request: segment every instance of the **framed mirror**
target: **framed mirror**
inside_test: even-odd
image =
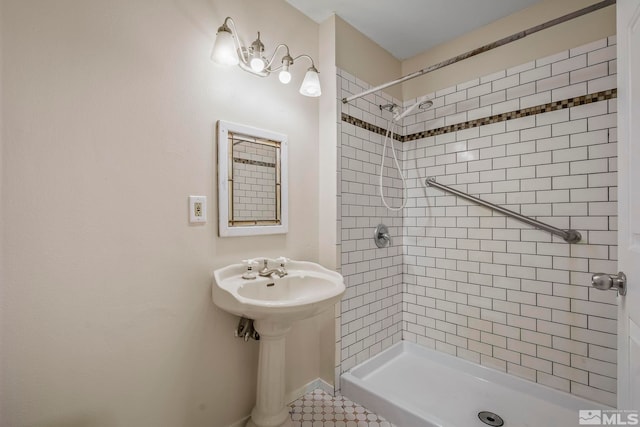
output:
[[[288,229],[288,202],[287,135],[275,132],[220,120],[217,128],[218,146],[218,192],[219,236],[240,236],[287,233]]]

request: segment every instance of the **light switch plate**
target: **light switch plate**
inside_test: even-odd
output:
[[[190,223],[206,223],[207,214],[206,205],[206,196],[189,196],[189,219]]]

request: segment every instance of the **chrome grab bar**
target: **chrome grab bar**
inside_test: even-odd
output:
[[[534,227],[562,237],[567,243],[578,243],[581,239],[581,233],[573,229],[563,230],[522,215],[518,213],[494,204],[475,197],[445,185],[437,183],[433,177],[428,177],[425,182],[427,186],[432,186],[460,197],[484,206],[516,219]]]

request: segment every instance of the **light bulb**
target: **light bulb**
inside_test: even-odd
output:
[[[299,92],[303,95],[311,97],[319,97],[321,94],[321,90],[318,72],[313,66],[308,69],[305,75],[304,79],[300,88]]]
[[[293,58],[289,54],[288,49],[287,54],[283,57],[282,62],[282,68],[279,74],[279,78],[280,82],[284,84],[288,84],[291,80],[292,76],[289,70],[292,63],[293,65]]]
[[[264,60],[260,57],[258,56],[254,56],[250,61],[250,66],[253,71],[258,72],[262,72],[265,68],[265,64]]]
[[[266,65],[265,61],[262,57],[262,53],[264,52],[264,46],[260,39],[260,32],[258,32],[257,38],[251,45],[249,49],[250,57],[249,63],[250,67],[254,72],[259,73],[265,69]]]
[[[233,36],[228,28],[224,26],[219,28],[217,34],[211,56],[211,59],[217,64],[225,66],[236,65],[239,63],[239,59],[235,49],[235,45],[233,40]]]
[[[292,77],[290,72],[286,70],[281,70],[279,74],[279,78],[280,82],[284,84],[288,84],[291,80]]]

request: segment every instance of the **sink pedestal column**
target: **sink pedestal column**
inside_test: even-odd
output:
[[[292,326],[288,323],[265,320],[256,320],[253,325],[260,335],[258,376],[256,405],[251,412],[251,417],[246,427],[292,427],[289,409],[284,401],[285,395],[285,336]]]

